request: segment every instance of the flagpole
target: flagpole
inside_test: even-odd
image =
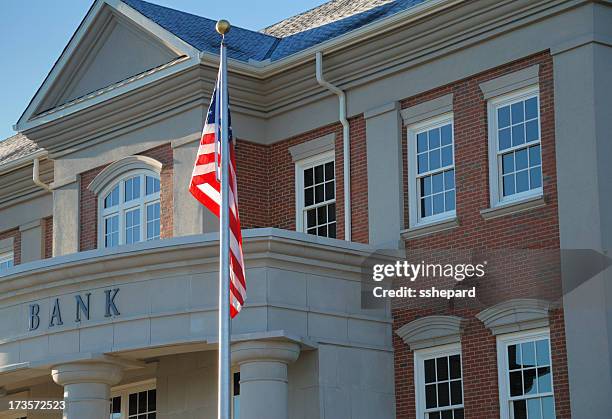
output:
[[[216,26],[217,32],[222,35],[220,51],[220,75],[221,99],[220,107],[221,135],[221,197],[220,222],[220,262],[219,285],[219,317],[218,328],[219,338],[218,369],[218,419],[230,419],[231,411],[231,390],[230,329],[230,325],[229,254],[230,242],[229,231],[229,161],[230,155],[229,151],[227,69],[225,34],[230,30],[230,24],[225,20],[219,20]]]

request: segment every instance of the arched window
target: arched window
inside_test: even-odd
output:
[[[160,195],[161,185],[160,181],[161,163],[151,158],[140,156],[132,156],[114,163],[105,168],[92,182],[88,188],[98,195],[98,248],[105,248],[151,240],[159,239],[161,226]]]

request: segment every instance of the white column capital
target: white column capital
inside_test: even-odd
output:
[[[293,363],[299,357],[300,351],[300,346],[294,342],[290,342],[277,340],[253,340],[234,343],[231,348],[231,355],[232,363],[236,365],[252,362],[264,362],[269,361],[287,364]]]
[[[71,384],[86,383],[96,383],[105,384],[109,386],[115,385],[121,380],[123,372],[123,368],[119,365],[113,363],[96,361],[97,362],[74,362],[57,365],[52,368],[52,376],[54,381],[58,384],[63,386]]]

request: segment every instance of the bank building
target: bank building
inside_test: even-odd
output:
[[[357,1],[335,0],[256,32],[234,26],[227,37],[229,82],[248,293],[247,303],[232,324],[233,417],[237,419],[492,419],[609,418],[612,411],[612,277],[606,265],[580,283],[573,283],[558,269],[539,269],[518,255],[523,250],[563,256],[566,249],[590,249],[601,254],[612,247],[612,139],[612,7],[608,1],[564,0],[387,0]],[[218,66],[219,37],[213,20],[139,0],[96,0],[14,127],[17,133],[0,145],[0,418],[135,419],[216,418],[218,231],[217,220],[190,196],[187,188]],[[466,251],[472,259],[496,249],[507,258],[508,271],[474,282],[480,299],[468,304],[465,299],[421,299],[399,305],[387,300],[375,308],[362,306],[363,262],[382,249],[419,262],[423,254],[441,249]],[[76,410],[42,410],[14,403],[25,400],[63,401]]]

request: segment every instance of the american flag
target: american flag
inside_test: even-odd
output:
[[[204,126],[189,189],[192,195],[218,217],[220,217],[221,195],[220,171],[221,163],[221,132],[219,104],[220,100],[219,95],[221,88],[218,81],[214,90]],[[230,155],[229,170],[229,187],[230,265],[230,317],[235,317],[243,306],[246,296],[245,272],[242,248],[242,239],[238,208],[235,154],[231,126],[231,116],[228,125]]]

